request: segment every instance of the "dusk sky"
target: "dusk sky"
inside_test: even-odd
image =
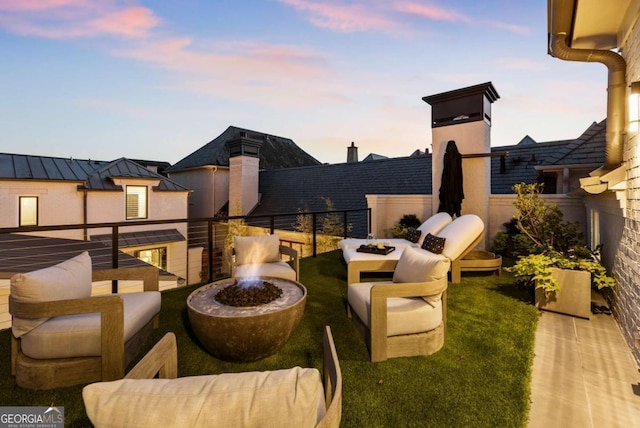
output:
[[[527,134],[538,141],[576,138],[593,122],[605,119],[607,71],[603,64],[566,62],[547,55],[546,1],[472,0],[154,0],[0,0],[0,151],[8,153],[111,160],[122,157],[177,162],[222,133],[230,125],[289,138],[321,162],[345,163],[348,145],[355,142],[362,160],[369,152],[391,157],[405,156],[431,146],[430,107],[421,97],[491,81],[501,97],[493,105],[492,146],[516,144]]]

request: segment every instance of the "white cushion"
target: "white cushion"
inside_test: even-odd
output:
[[[430,297],[428,302],[419,297],[411,298],[387,298],[387,336],[410,334],[430,331],[438,327],[443,321],[441,295]],[[370,326],[370,295],[372,286],[388,286],[389,282],[376,282],[374,283],[356,283],[348,286],[348,302],[352,309],[366,325]]]
[[[240,236],[234,237],[234,241],[235,261],[237,265],[277,262],[281,260],[280,259],[279,247],[280,243],[279,236],[275,234],[271,235],[255,236],[244,237]]]
[[[417,247],[421,247],[425,237],[428,233],[435,235],[439,232],[445,227],[452,222],[452,217],[448,213],[444,212],[440,212],[430,217],[417,228],[421,233],[420,237],[417,243]]]
[[[467,214],[457,218],[437,234],[438,236],[446,239],[442,254],[452,260],[456,260],[483,232],[484,228],[484,223],[477,215],[471,214]]]
[[[245,277],[250,277],[267,276],[288,279],[295,281],[297,280],[295,270],[286,262],[281,261],[274,263],[252,264],[248,264],[237,266],[234,271],[234,277],[238,278]]]
[[[406,247],[402,253],[394,271],[393,282],[402,283],[430,282],[446,276],[450,266],[450,260],[441,254],[434,254],[428,251],[418,248]]]
[[[21,344],[23,353],[32,358],[41,359],[97,356],[101,356],[100,313],[63,316],[51,318],[22,337]],[[117,294],[123,299],[124,319],[124,341],[126,342],[155,316],[160,311],[161,301],[160,293],[155,291]]]
[[[370,241],[366,239],[354,238],[347,238],[341,240],[339,244],[341,250],[344,251],[348,249],[356,249],[363,245],[367,245]],[[403,248],[408,246],[417,247],[417,244],[409,241],[403,238],[393,238],[391,239],[376,239],[375,242],[379,242],[387,245],[396,247],[396,249]]]
[[[217,375],[197,376],[174,379],[121,380],[95,383],[83,388],[83,398],[88,417],[97,428],[122,426],[143,428],[170,427],[266,427],[313,427],[326,413],[323,388],[320,374],[317,369],[296,367],[292,369],[262,372],[228,373]]]
[[[21,302],[43,302],[90,297],[92,286],[92,270],[91,259],[88,252],[83,252],[77,256],[51,267],[12,276],[10,283],[10,293],[15,300]],[[22,319],[14,317],[12,321],[12,331],[15,337],[20,337],[45,322],[48,318],[36,319]]]

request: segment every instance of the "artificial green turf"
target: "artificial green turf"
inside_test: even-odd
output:
[[[444,348],[432,356],[396,358],[379,363],[371,363],[365,344],[346,314],[346,268],[339,251],[300,260],[301,282],[308,288],[308,299],[303,318],[290,340],[277,354],[254,363],[233,363],[217,360],[201,348],[190,331],[186,309],[186,298],[197,286],[163,292],[160,327],[147,345],[146,350],[167,331],[175,331],[178,342],[179,376],[287,368],[297,366],[321,368],[321,344],[324,325],[331,325],[343,375],[343,427],[518,427],[526,425],[529,402],[530,369],[533,357],[533,344],[537,313],[526,290],[515,285],[511,275],[465,274],[461,284],[450,284],[448,291],[448,327]],[[85,415],[81,397],[81,386],[50,391],[29,391],[18,388],[10,374],[10,332],[0,331],[1,355],[4,362],[0,367],[0,406],[25,405],[47,406],[53,404],[64,407],[67,426],[88,426],[89,422]]]

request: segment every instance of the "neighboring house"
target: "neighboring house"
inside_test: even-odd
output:
[[[189,214],[190,218],[211,217],[216,215],[229,213],[236,214],[234,206],[229,208],[230,170],[230,158],[229,143],[241,138],[253,141],[259,146],[259,170],[268,170],[317,165],[321,163],[305,152],[290,139],[231,126],[213,140],[165,170],[173,180],[194,191],[190,201]],[[250,207],[245,210],[249,211],[254,207]]]
[[[260,202],[252,214],[263,215],[286,212],[309,211],[325,211],[327,207],[325,198],[330,199],[336,209],[366,209],[368,205],[366,195],[431,195],[431,156],[421,157],[393,158],[307,167],[261,171],[259,177]],[[368,225],[365,211],[357,215],[350,216],[348,221],[353,227],[352,233],[357,236],[366,235]]]
[[[0,204],[2,211],[0,218],[0,228],[32,226],[76,225],[126,222],[127,226],[119,229],[119,246],[120,250],[158,267],[180,278],[187,278],[187,223],[136,226],[136,222],[144,220],[162,220],[187,218],[189,189],[130,160],[122,158],[110,162],[1,153],[0,158]],[[81,229],[29,233],[40,236],[102,242],[111,245],[111,228]]]
[[[579,179],[586,176],[605,162],[606,126],[606,119],[588,127],[578,138],[571,140],[561,140],[545,142],[537,142],[527,135],[516,145],[508,146],[492,147],[492,153],[509,152],[507,157],[493,157],[491,165],[492,176],[491,189],[491,194],[508,194],[513,193],[512,184],[523,182],[529,183],[538,182],[544,183],[544,193],[551,194],[566,194],[581,188]]]

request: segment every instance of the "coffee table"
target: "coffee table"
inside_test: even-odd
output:
[[[347,285],[360,282],[361,278],[361,273],[366,272],[393,272],[405,247],[399,247],[394,251],[386,255],[380,254],[375,254],[359,252],[355,248],[343,250],[343,256],[347,264],[348,276]]]

